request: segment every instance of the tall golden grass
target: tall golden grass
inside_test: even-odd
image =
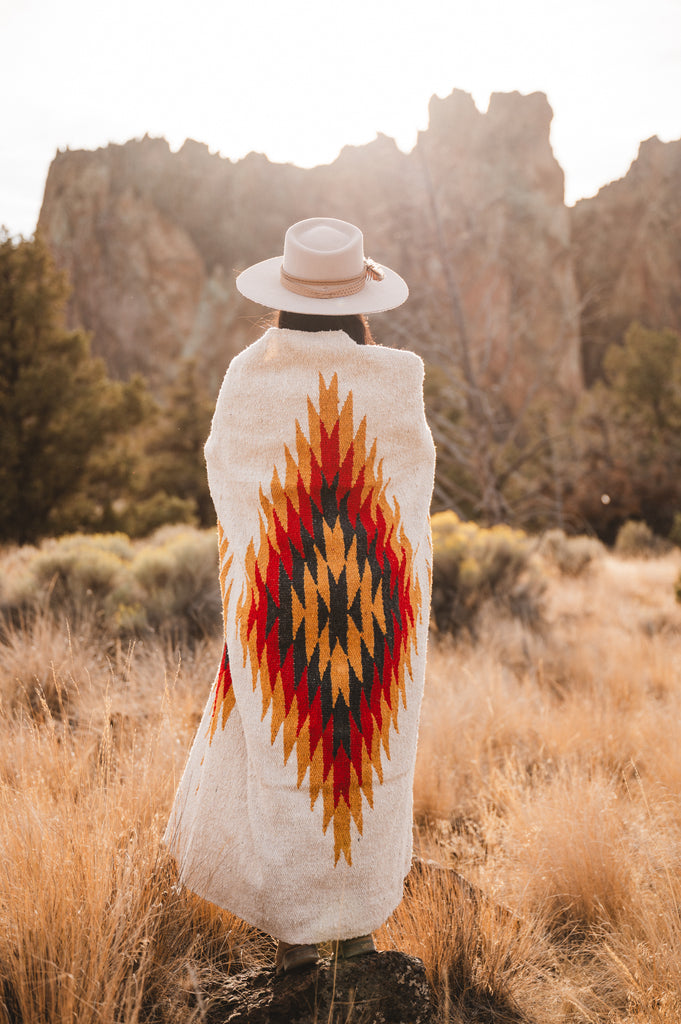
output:
[[[681,1018],[681,741],[681,607],[673,600],[679,553],[644,561],[599,557],[578,577],[564,577],[547,562],[546,622],[540,631],[492,614],[479,624],[476,643],[431,645],[415,784],[415,835],[420,855],[434,864],[412,874],[404,901],[376,937],[381,948],[398,948],[421,957],[437,994],[442,1022],[678,1022]],[[220,639],[201,642],[182,655],[158,641],[101,647],[81,621],[77,635],[44,614],[0,644],[0,1022],[46,1024],[211,1020],[211,1001],[226,973],[272,961],[272,941],[180,888],[160,844],[168,810],[220,653]]]

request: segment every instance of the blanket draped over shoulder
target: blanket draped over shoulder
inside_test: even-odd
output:
[[[343,332],[307,333],[273,328],[233,360],[223,381],[205,451],[211,492],[218,516],[219,573],[224,609],[224,652],[175,800],[165,838],[178,863],[181,880],[194,892],[287,942],[315,942],[367,933],[384,922],[399,902],[412,851],[412,791],[419,713],[424,681],[431,570],[429,511],[434,472],[434,449],[423,408],[423,363],[414,353],[375,346],[358,346]]]

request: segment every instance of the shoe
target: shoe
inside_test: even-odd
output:
[[[318,959],[317,945],[311,944],[290,944],[279,940],[275,960],[275,969],[277,974],[286,973],[315,965]]]
[[[344,940],[339,940],[334,943],[334,956],[341,959],[350,959],[364,955],[377,953],[376,947],[371,933],[361,936],[359,936]]]

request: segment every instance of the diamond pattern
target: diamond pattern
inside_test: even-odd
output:
[[[333,821],[334,863],[342,856],[351,865],[351,822],[362,834],[364,803],[373,806],[374,783],[383,781],[383,758],[390,758],[390,730],[397,730],[400,703],[405,709],[412,653],[417,651],[416,626],[421,617],[421,596],[411,545],[404,531],[397,502],[390,503],[375,440],[368,449],[366,417],[355,429],[351,391],[339,412],[337,374],[328,385],[320,373],[317,405],[308,397],[307,433],[297,421],[295,456],[286,446],[284,482],[275,466],[268,494],[260,491],[261,519],[258,545],[250,541],[245,560],[246,581],[236,608],[245,666],[250,662],[254,690],[260,687],[263,720],[269,713],[272,744],[282,733],[285,764],[295,750],[298,788],[308,779],[311,808],[321,795],[324,833]]]

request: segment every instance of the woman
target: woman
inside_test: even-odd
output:
[[[284,255],[249,267],[235,282],[244,296],[279,311],[278,324],[232,361],[223,382],[205,450],[210,488],[217,512],[225,639],[222,661],[180,783],[166,835],[184,883],[195,892],[278,938],[277,968],[285,970],[315,962],[317,942],[335,939],[339,955],[350,956],[374,950],[371,934],[398,905],[412,856],[411,797],[419,711],[424,679],[430,591],[430,535],[428,514],[434,475],[434,448],[422,406],[423,363],[414,353],[373,346],[364,315],[398,306],[408,297],[407,285],[397,274],[364,258],[362,233],[354,225],[328,218],[314,218],[294,224],[285,235]]]

